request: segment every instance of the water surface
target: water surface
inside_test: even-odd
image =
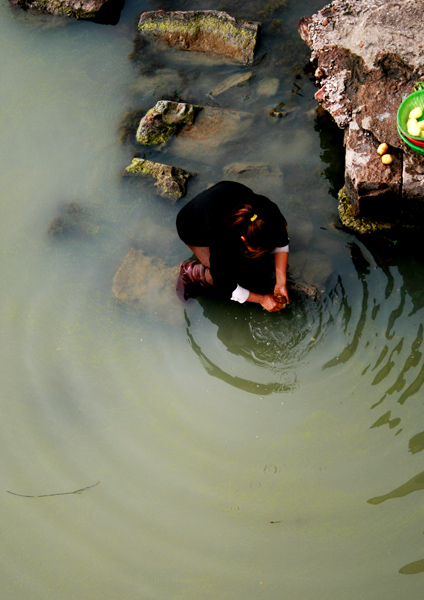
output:
[[[341,138],[318,112],[308,50],[297,37],[298,18],[321,8],[321,2],[304,0],[261,15],[265,25],[252,80],[215,98],[209,93],[226,78],[247,69],[203,57],[150,50],[136,63],[127,57],[133,51],[134,22],[144,9],[193,9],[189,3],[127,2],[117,27],[71,22],[59,27],[12,12],[6,3],[0,6],[2,154],[0,164],[2,220],[0,240],[1,397],[2,599],[177,599],[316,598],[353,600],[422,599],[423,578],[423,472],[424,426],[422,418],[424,269],[420,258],[411,258],[405,241],[380,240],[373,245],[337,228],[337,193],[342,179]],[[131,246],[163,259],[170,269],[188,256],[175,231],[175,216],[181,205],[206,186],[225,177],[225,167],[234,162],[270,164],[277,175],[270,177],[245,171],[237,179],[278,202],[289,223],[291,243],[290,267],[294,277],[320,287],[320,302],[295,293],[287,310],[271,316],[258,307],[200,299],[183,306],[169,298],[170,321],[159,316],[154,300],[138,312],[119,304],[112,295],[112,279]],[[164,96],[250,113],[253,123],[223,147],[185,150],[177,143],[149,151],[120,141],[120,122],[127,111],[146,110]],[[121,173],[136,151],[196,172],[186,198],[173,205],[159,197],[150,183],[122,181]],[[52,237],[50,226],[71,204],[81,210],[83,232]],[[198,8],[221,8],[238,17],[253,19],[266,5],[255,1],[244,3],[197,2]],[[287,116],[276,120],[268,111],[281,105]]]

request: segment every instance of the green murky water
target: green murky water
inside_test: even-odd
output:
[[[274,12],[264,3],[197,2],[195,8],[219,8],[250,20],[263,10],[264,31],[252,80],[219,95],[210,94],[224,79],[247,69],[200,57],[149,50],[138,64],[128,59],[133,47],[133,22],[144,9],[193,9],[188,2],[127,2],[117,27],[72,22],[58,28],[12,13],[6,1],[0,7],[1,184],[0,287],[1,351],[1,599],[229,599],[352,600],[421,599],[424,574],[423,342],[424,271],[421,259],[408,259],[409,247],[382,240],[374,249],[335,227],[341,163],[340,139],[317,114],[307,49],[297,37],[298,18],[322,8],[318,1],[290,2]],[[177,141],[161,150],[148,150],[145,156],[195,171],[186,199],[222,178],[231,163],[273,165],[272,177],[239,168],[232,176],[278,201],[289,223],[291,243],[290,267],[294,275],[321,288],[320,302],[294,295],[289,309],[274,316],[252,307],[200,299],[183,306],[169,297],[169,320],[159,313],[157,297],[137,312],[118,304],[112,294],[112,279],[131,246],[163,259],[170,269],[188,256],[174,229],[175,216],[184,199],[173,205],[156,195],[149,182],[122,181],[121,174],[136,149],[120,142],[119,124],[127,111],[146,110],[164,95],[250,113],[251,123],[225,146],[184,148]],[[78,203],[83,229],[78,235],[51,236],[51,225],[71,203]],[[268,113],[280,103],[287,115],[278,120]]]

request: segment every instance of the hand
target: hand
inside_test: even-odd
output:
[[[266,294],[261,297],[260,303],[263,308],[270,312],[276,312],[280,311],[283,307],[284,301],[271,294]]]
[[[281,300],[282,304],[284,304],[288,305],[289,303],[289,298],[287,288],[285,284],[284,285],[280,284],[277,283],[274,288],[274,296]]]

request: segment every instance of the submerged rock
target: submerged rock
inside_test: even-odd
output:
[[[180,131],[185,127],[192,126],[198,113],[203,107],[185,103],[162,100],[157,102],[155,106],[147,112],[140,122],[136,134],[136,141],[145,145],[154,145],[162,143],[166,141],[173,135]]]
[[[9,0],[11,4],[33,14],[64,16],[78,19],[93,20],[103,23],[117,24],[125,0]]]
[[[155,185],[159,190],[160,195],[165,198],[174,202],[185,195],[187,190],[187,182],[194,175],[180,168],[140,158],[134,158],[131,164],[124,170],[124,176],[151,176],[157,180]]]
[[[239,140],[241,135],[252,123],[253,115],[249,113],[218,108],[206,107],[179,102],[160,100],[141,120],[136,135],[137,142],[147,145],[155,145],[166,142],[174,135],[173,151],[184,158],[198,161],[200,157],[210,156],[215,153],[219,147],[230,141]]]
[[[237,73],[232,75],[216,86],[210,91],[209,95],[213,97],[221,94],[236,86],[240,86],[244,83],[249,80],[254,76],[253,72],[249,72],[245,73]]]
[[[319,89],[314,97],[332,116],[339,127],[346,130],[345,140],[346,150],[345,189],[354,219],[374,218],[376,227],[383,222],[383,229],[389,220],[407,223],[422,221],[424,198],[424,178],[421,157],[402,142],[397,132],[397,110],[404,98],[414,90],[415,83],[424,77],[424,66],[422,60],[422,45],[411,40],[421,40],[421,23],[424,10],[424,0],[403,0],[401,4],[395,0],[334,0],[313,16],[301,18],[298,31],[311,50],[311,61],[316,65],[315,76]],[[383,165],[376,152],[378,145],[384,142],[390,146],[394,161],[390,166]],[[341,220],[346,224],[346,213]]]
[[[239,162],[235,162],[225,166],[223,170],[225,176],[235,178],[239,181],[252,177],[254,178],[261,177],[282,177],[282,171],[279,166],[270,164],[251,162],[247,163]]]
[[[194,161],[205,160],[210,160],[217,157],[218,149],[222,149],[227,144],[233,142],[242,143],[242,137],[244,133],[248,131],[253,121],[253,115],[246,112],[223,109],[219,108],[203,107],[192,127],[184,128],[176,138],[173,143],[173,151],[177,154]]]
[[[253,64],[254,54],[258,39],[260,27],[259,23],[243,21],[239,21],[222,11],[206,10],[197,11],[155,11],[145,12],[141,15],[138,25],[139,36],[161,41],[180,50],[208,53],[239,63],[246,64]]]
[[[89,214],[87,209],[83,208],[78,202],[68,202],[62,206],[57,216],[52,219],[47,231],[48,236],[54,239],[58,239],[73,236],[84,236],[95,233],[95,229],[89,223],[88,218]]]
[[[152,313],[156,317],[167,323],[175,323],[181,317],[181,311],[175,296],[175,285],[178,272],[178,267],[168,267],[160,257],[147,257],[142,250],[131,248],[113,279],[112,291],[117,300],[132,308]]]

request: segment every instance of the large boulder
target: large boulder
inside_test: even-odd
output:
[[[345,206],[347,198],[350,203],[351,227],[355,229],[355,217],[362,228],[362,219],[376,219],[382,222],[423,223],[424,201],[424,160],[401,141],[397,132],[396,119],[398,107],[407,95],[414,91],[414,85],[424,77],[424,64],[422,60],[422,48],[417,41],[421,39],[421,23],[424,12],[424,0],[342,0],[334,0],[313,16],[301,18],[298,32],[310,48],[318,89],[315,98],[331,114],[338,126],[346,131]],[[390,165],[383,165],[376,151],[382,142],[387,143],[394,160]]]
[[[180,50],[208,53],[240,64],[253,64],[254,54],[258,39],[260,27],[258,23],[237,20],[224,12],[212,10],[186,11],[175,11],[167,12],[161,10],[157,11],[144,12],[141,16],[138,25],[138,30],[140,37],[160,41]]]
[[[79,19],[92,20],[103,23],[117,24],[125,0],[9,0],[11,4],[24,10],[36,14],[46,14],[58,16],[64,16]]]

